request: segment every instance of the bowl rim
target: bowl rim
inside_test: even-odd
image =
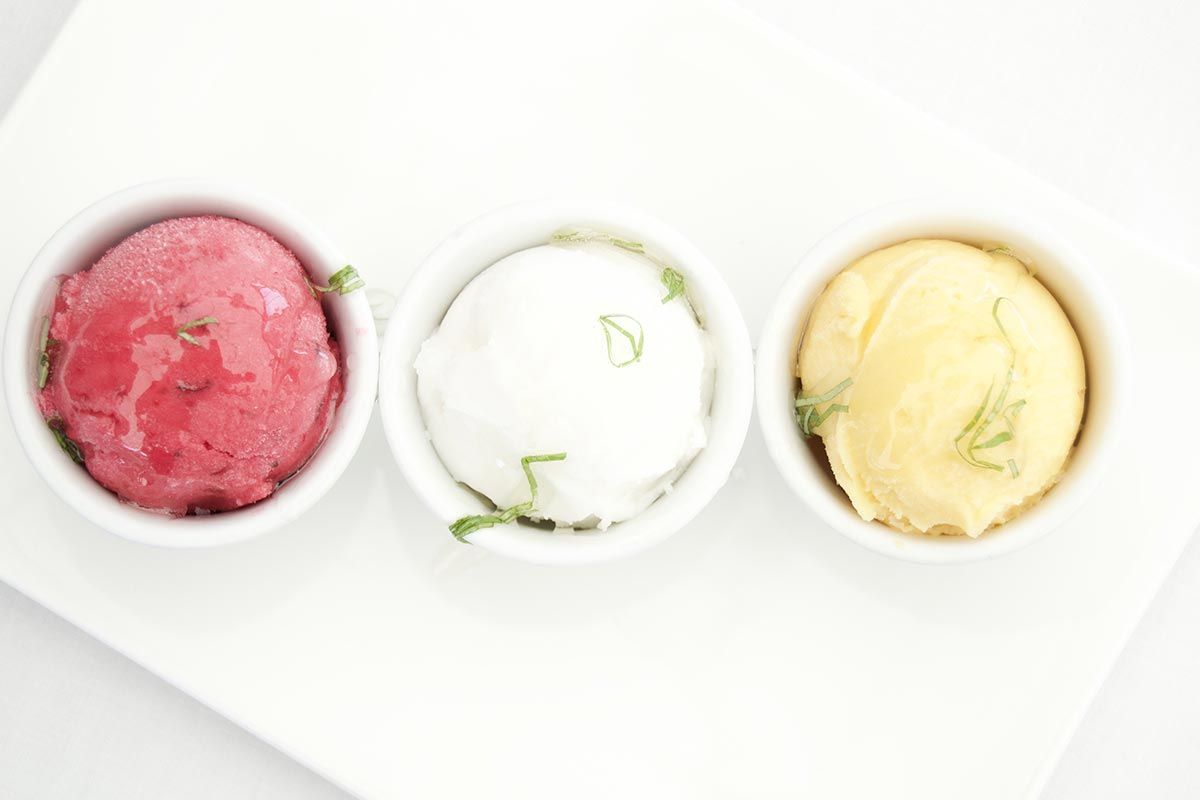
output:
[[[53,278],[87,269],[103,252],[133,232],[163,219],[206,213],[237,218],[262,228],[290,248],[315,279],[324,281],[347,261],[329,239],[305,217],[275,198],[248,187],[222,181],[196,178],[169,178],[123,188],[92,203],[65,222],[40,249],[27,268],[13,296],[3,342],[3,382],[9,414],[23,451],[52,490],[85,518],[121,538],[150,545],[184,548],[213,546],[248,540],[289,523],[313,506],[340,477],[360,445],[373,407],[378,366],[377,345],[372,313],[364,293],[358,291],[322,304],[332,327],[337,328],[344,382],[342,398],[330,433],[306,465],[271,496],[235,511],[201,516],[169,517],[122,501],[65,458],[45,424],[33,398],[36,392],[31,366],[30,336],[48,311],[47,301],[55,297]]]
[[[906,561],[929,564],[969,563],[1008,554],[1039,540],[1066,522],[1095,490],[1119,442],[1122,418],[1131,400],[1129,346],[1122,316],[1102,277],[1070,242],[1053,230],[1017,211],[976,200],[949,196],[903,200],[876,207],[847,220],[823,237],[802,257],[781,286],[764,322],[756,353],[757,414],[770,457],[791,489],[830,527],[869,550]],[[1087,374],[1087,399],[1083,432],[1060,483],[1028,511],[975,539],[964,536],[930,536],[900,532],[880,522],[861,520],[846,496],[796,430],[791,402],[796,388],[791,366],[812,305],[831,279],[858,258],[886,246],[919,237],[1008,244],[1018,256],[1031,257],[1040,277],[1070,317],[1084,351]],[[1053,287],[1054,282],[1071,285],[1072,296],[1065,301]],[[967,230],[986,231],[994,236],[955,234]]]
[[[485,513],[494,509],[452,477],[437,455],[427,433],[416,393],[415,354],[440,323],[449,306],[471,279],[507,255],[546,243],[554,232],[571,227],[598,230],[636,240],[686,276],[688,296],[702,317],[713,342],[716,365],[709,441],[668,492],[637,516],[598,532],[549,532],[518,525],[498,526],[473,533],[470,542],[490,551],[524,561],[543,564],[578,564],[605,561],[631,555],[669,538],[700,512],[726,482],[745,442],[753,405],[753,359],[749,334],[739,308],[724,278],[700,250],[672,227],[623,203],[574,198],[527,201],[486,212],[449,235],[420,264],[397,301],[382,342],[379,390],[381,418],[392,454],[412,489],[438,518],[447,524],[465,514]]]

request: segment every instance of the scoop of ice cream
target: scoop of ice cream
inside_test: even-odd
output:
[[[1000,249],[989,252],[953,241],[915,240],[874,252],[851,265],[831,282],[813,307],[799,355],[798,372],[805,398],[828,398],[799,410],[823,441],[835,476],[863,520],[879,519],[904,531],[978,535],[1034,504],[1057,482],[1068,461],[1080,427],[1084,407],[1085,369],[1081,348],[1072,325],[1057,301],[1020,261]]]
[[[456,298],[437,331],[424,343],[416,361],[419,401],[434,447],[451,474],[504,509],[530,500],[530,487],[519,463],[524,456],[566,453],[565,460],[532,464],[539,491],[536,509],[528,515],[575,527],[601,526],[635,516],[660,496],[706,443],[713,378],[710,340],[682,297],[665,303],[659,268],[646,259],[605,243],[545,245],[512,254],[482,272]]]
[[[62,280],[50,327],[50,376],[39,398],[45,417],[60,420],[65,433],[81,447],[86,468],[99,483],[136,505],[173,514],[233,509],[262,499],[307,461],[329,430],[341,391],[338,353],[319,302],[310,294],[302,265],[288,249],[261,229],[230,218],[207,216],[170,219],[140,230],[113,247],[90,268]]]

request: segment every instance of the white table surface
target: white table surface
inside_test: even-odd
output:
[[[1171,252],[1196,262],[1190,243],[1200,216],[1200,94],[1200,52],[1194,44],[1200,31],[1200,6],[1180,0],[1150,0],[1137,6],[1069,0],[966,4],[952,0],[922,0],[901,4],[870,0],[820,4],[790,0],[742,0],[743,4],[793,33],[798,38],[1082,199]],[[0,798],[340,798],[346,795],[13,591],[0,584]],[[1200,695],[1192,686],[1200,661],[1200,545],[1194,540],[1120,659],[1047,789],[1046,798],[1200,797],[1200,775],[1191,743],[1200,739]],[[0,114],[69,10],[71,0],[0,0]]]

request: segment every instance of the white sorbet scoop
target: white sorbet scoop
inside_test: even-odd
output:
[[[531,501],[530,485],[520,463],[523,457],[566,453],[564,460],[530,463],[537,485],[536,507],[523,516],[552,520],[557,526],[601,527],[636,516],[665,492],[706,444],[714,375],[711,341],[683,296],[667,301],[660,267],[647,258],[601,241],[549,243],[509,255],[479,274],[454,300],[438,329],[424,343],[415,362],[419,403],[434,447],[451,475],[504,509]]]

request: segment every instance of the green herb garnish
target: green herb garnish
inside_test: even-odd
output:
[[[797,396],[795,403],[797,421],[805,438],[811,437],[816,429],[834,413],[849,411],[849,405],[838,403],[831,403],[822,413],[817,410],[818,405],[832,401],[852,385],[852,379],[848,378],[831,389],[819,395],[807,396],[802,392]]]
[[[1006,465],[1013,480],[1019,476],[1020,469],[1013,459],[1008,459],[1005,466],[979,457],[976,452],[998,447],[1015,439],[1015,421],[1027,402],[1024,398],[1008,404],[1008,398],[1014,377],[1016,350],[999,315],[1000,304],[1005,301],[1012,303],[1008,297],[998,297],[992,306],[992,316],[1009,350],[1010,356],[1009,363],[997,393],[996,379],[992,381],[982,401],[968,422],[954,439],[955,449],[962,459],[971,466],[1004,473]],[[980,442],[998,420],[1003,423],[1005,430],[997,432]],[[993,392],[996,392],[994,403],[992,399]]]
[[[685,294],[685,282],[683,276],[671,267],[668,266],[663,268],[660,278],[660,280],[667,289],[667,294],[662,298],[662,303],[665,304],[676,298]]]
[[[530,491],[530,500],[504,509],[499,509],[493,514],[463,516],[448,527],[450,531],[458,541],[465,541],[465,537],[481,529],[492,527],[499,524],[507,524],[520,517],[528,514],[535,509],[538,497],[538,487],[536,479],[532,471],[531,464],[536,463],[562,461],[566,459],[567,453],[562,453],[526,456],[521,459],[521,466],[526,476]]]
[[[683,275],[672,267],[647,251],[643,243],[621,238],[600,231],[567,229],[555,233],[551,236],[550,243],[576,243],[603,242],[645,257],[661,269],[660,280],[667,289],[667,293],[661,302],[665,304],[678,297],[685,296],[686,285]]]
[[[78,465],[84,465],[84,456],[82,450],[79,445],[67,436],[62,420],[56,416],[47,420],[47,424],[61,449]]]
[[[641,323],[636,319],[627,315],[616,314],[601,316],[599,319],[606,341],[608,357],[613,366],[621,368],[637,362],[642,357],[644,346],[644,332]],[[628,340],[631,356],[623,361],[618,361],[614,353],[614,343],[612,331]],[[628,328],[617,322],[617,320],[628,320],[638,327],[636,337]]]
[[[195,328],[215,324],[218,322],[213,316],[205,316],[185,323],[176,330],[176,336],[193,345],[199,346],[200,342],[195,336],[187,331]]]
[[[987,253],[1001,253],[1015,258],[1016,257],[1012,250],[1006,245],[1000,245],[986,250]]]
[[[598,241],[605,243],[642,255],[646,255],[645,246],[641,243],[597,231],[568,229],[559,231],[552,235],[550,241],[554,243],[584,243]]]
[[[39,389],[43,389],[47,383],[50,371],[50,360],[48,349],[50,342],[49,332],[50,328],[50,317],[46,315],[43,319],[39,340],[39,350],[37,370],[37,385]]]
[[[336,292],[340,295],[344,295],[363,287],[365,283],[359,275],[354,267],[350,265],[345,265],[330,277],[328,286],[322,286],[314,283],[305,275],[305,280],[312,295],[315,299],[318,293]]]

